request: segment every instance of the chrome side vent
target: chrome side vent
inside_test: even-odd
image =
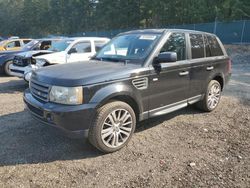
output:
[[[133,85],[138,89],[141,90],[149,88],[148,87],[148,78],[146,77],[142,78],[140,78],[132,80]]]

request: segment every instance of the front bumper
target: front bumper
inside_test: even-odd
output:
[[[33,116],[37,119],[48,125],[61,129],[68,137],[75,138],[84,138],[88,137],[88,131],[93,119],[95,114],[96,104],[86,104],[74,106],[64,105],[59,104],[51,103],[50,102],[46,103],[41,102],[32,96],[28,88],[24,93],[24,101],[27,107]]]
[[[26,81],[29,82],[32,74],[32,71],[37,69],[37,66],[33,65],[31,65],[23,67],[17,66],[13,64],[12,64],[9,66],[10,70],[10,75],[15,76],[21,78],[22,78]]]
[[[13,77],[14,76],[21,78],[24,78],[25,73],[31,72],[33,70],[31,66],[22,67],[13,65],[12,63],[9,67],[10,71],[10,73]]]

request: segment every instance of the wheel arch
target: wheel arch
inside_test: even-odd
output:
[[[120,87],[118,87],[122,85],[115,85],[117,84],[113,85],[111,85],[107,87],[105,87],[101,89],[91,98],[90,102],[98,104],[95,108],[99,108],[104,105],[112,101],[121,101],[126,103],[131,106],[134,111],[135,112],[137,121],[141,120],[140,119],[140,115],[143,111],[143,105],[141,100],[139,99],[141,98],[140,96],[137,92],[127,85],[123,85]]]
[[[132,108],[134,112],[136,117],[136,121],[138,122],[139,121],[140,109],[138,104],[135,99],[134,100],[131,96],[127,95],[119,95],[112,97],[107,100],[105,104],[110,102],[113,101],[120,101],[128,104]]]
[[[219,82],[221,86],[221,90],[225,89],[224,88],[225,82],[224,76],[221,74],[217,74],[213,76],[212,80],[215,80]]]

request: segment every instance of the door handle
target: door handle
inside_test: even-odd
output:
[[[179,75],[181,76],[185,76],[189,74],[189,71],[182,71],[184,72],[180,72]]]
[[[209,71],[210,71],[214,69],[214,67],[212,66],[210,66],[206,68],[208,72]]]

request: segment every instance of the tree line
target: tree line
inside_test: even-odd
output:
[[[242,19],[250,19],[250,0],[0,0],[0,35],[4,35],[35,36],[33,37],[46,36],[51,34],[62,35],[66,35],[80,32],[95,31],[106,31],[116,29],[141,28],[146,28],[161,27],[169,25],[212,22],[216,20],[222,21]]]

